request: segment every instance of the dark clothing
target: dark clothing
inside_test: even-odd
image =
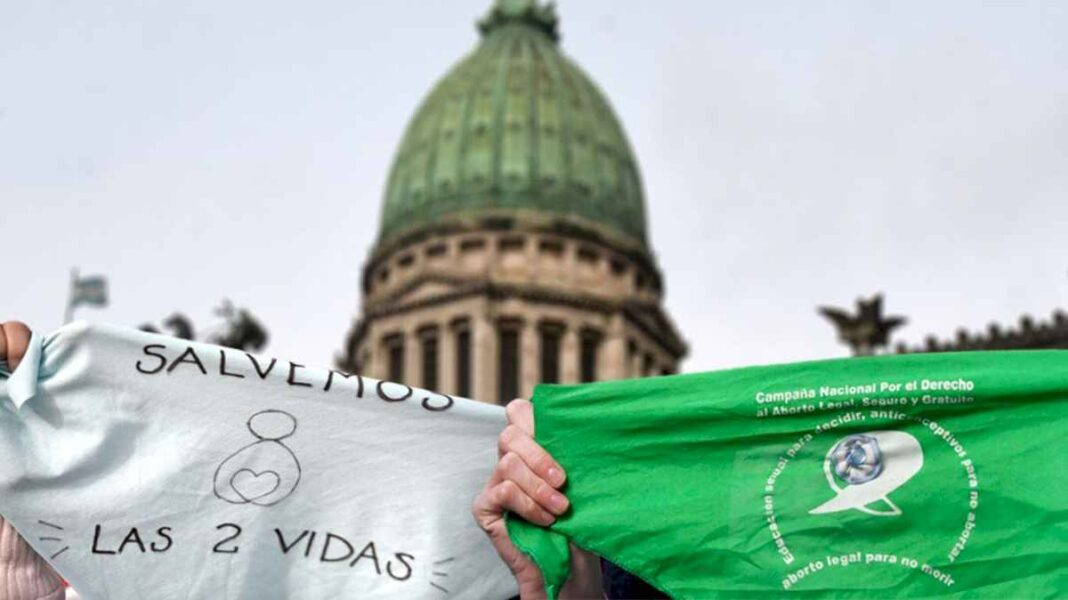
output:
[[[602,578],[602,587],[605,600],[655,600],[668,599],[669,597],[637,577],[625,571],[619,567],[601,558]],[[519,600],[518,596],[510,600]]]
[[[625,571],[612,563],[602,559],[602,579],[605,598],[612,600],[654,600],[667,599],[668,596],[648,584],[639,578]]]

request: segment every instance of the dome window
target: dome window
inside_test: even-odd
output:
[[[526,239],[520,236],[512,236],[499,239],[498,248],[500,252],[515,252],[524,250],[526,246]]]
[[[597,263],[600,257],[599,253],[591,247],[583,246],[578,249],[577,256],[580,261],[590,264],[594,264]]]
[[[539,242],[539,252],[548,255],[557,257],[562,256],[564,249],[563,243],[561,241],[553,239],[544,239]]]
[[[469,238],[461,241],[460,246],[460,251],[463,253],[468,253],[482,250],[485,246],[485,240],[481,238]]]

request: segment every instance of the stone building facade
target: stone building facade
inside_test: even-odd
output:
[[[674,373],[688,348],[663,307],[664,281],[647,239],[645,207],[639,169],[621,125],[600,89],[560,49],[557,19],[552,7],[533,0],[498,0],[478,25],[482,41],[431,90],[410,122],[393,163],[385,194],[379,235],[362,272],[362,313],[351,329],[338,363],[345,370],[499,404],[529,394],[537,382],[571,383]]]

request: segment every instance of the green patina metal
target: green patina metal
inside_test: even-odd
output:
[[[617,117],[599,88],[558,48],[557,18],[552,6],[532,0],[499,0],[478,24],[482,42],[434,87],[410,122],[392,166],[385,195],[379,246],[447,223],[475,222],[483,218],[504,216],[516,221],[557,222],[590,229],[647,253],[644,199],[637,163]]]

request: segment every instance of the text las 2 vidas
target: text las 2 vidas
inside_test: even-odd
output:
[[[367,564],[378,576],[385,575],[397,581],[405,581],[412,577],[415,555],[405,552],[382,553],[375,541],[369,540],[362,545],[335,533],[303,530],[298,533],[284,531],[280,528],[274,528],[273,532],[278,543],[276,548],[281,554],[299,556],[317,563],[346,563],[349,568],[357,568],[361,564]],[[120,542],[117,538],[110,540],[102,525],[96,524],[91,551],[95,555],[121,555],[125,553],[142,554],[165,554],[174,547],[176,534],[173,527],[165,526],[143,531],[137,527],[130,527],[122,537]],[[239,553],[242,527],[234,523],[221,523],[214,528],[219,531],[218,538],[210,547],[210,553],[230,555]]]
[[[199,353],[191,344],[172,347],[158,343],[143,346],[143,356],[135,364],[136,371],[146,375],[169,374],[181,369],[197,372],[204,376],[214,375],[239,379],[252,379],[267,380],[274,371],[277,377],[285,373],[284,383],[290,386],[311,388],[320,386],[321,392],[329,392],[333,389],[354,391],[356,398],[364,398],[366,385],[373,384],[379,397],[385,402],[417,401],[426,411],[437,412],[446,411],[454,405],[453,398],[445,394],[420,390],[417,398],[416,390],[405,384],[368,379],[356,374],[350,374],[339,371],[309,368],[286,360],[287,366],[279,367],[277,358],[259,359],[246,352],[229,351],[221,348],[215,350],[202,348]],[[354,390],[350,382],[353,378],[355,382]],[[334,379],[339,377],[337,387]],[[316,382],[316,374],[321,381]]]

